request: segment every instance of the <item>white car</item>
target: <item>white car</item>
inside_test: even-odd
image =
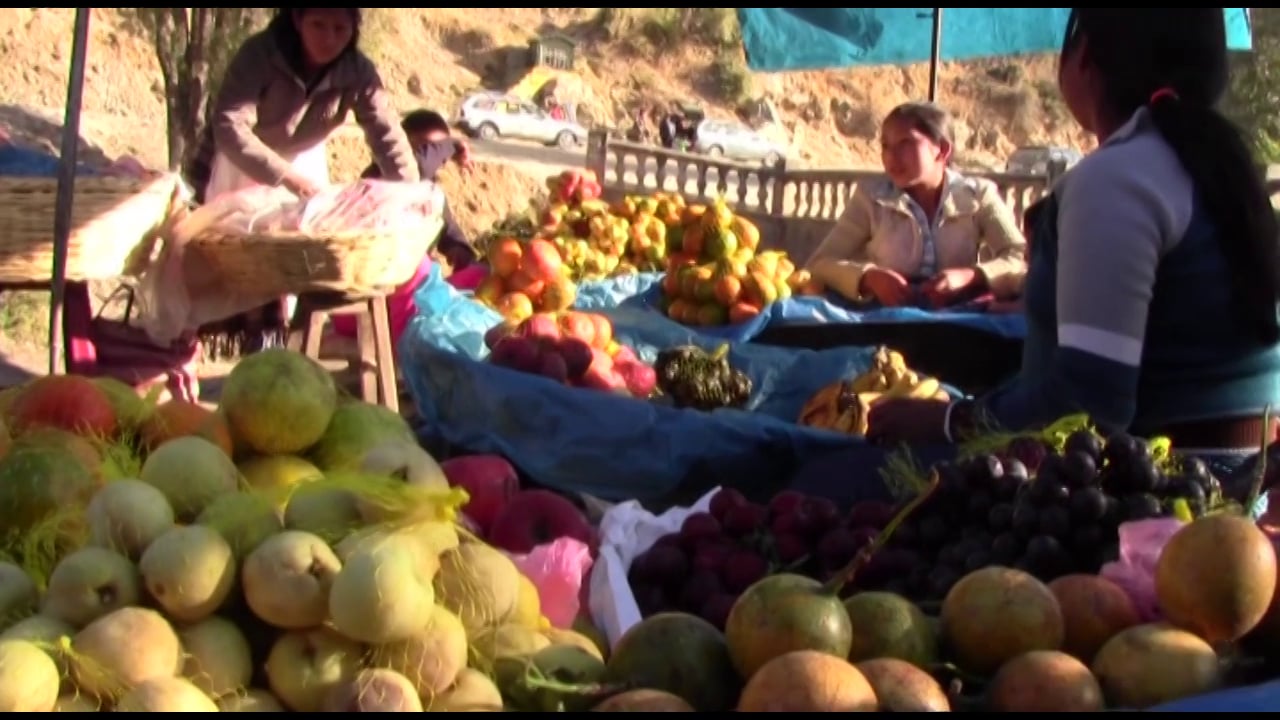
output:
[[[567,150],[572,150],[586,143],[588,132],[583,126],[569,119],[557,119],[531,102],[516,97],[482,91],[467,97],[461,105],[456,123],[471,136],[486,140],[505,138],[533,141]]]

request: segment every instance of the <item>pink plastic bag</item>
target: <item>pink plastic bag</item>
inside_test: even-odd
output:
[[[516,566],[534,585],[538,590],[542,613],[556,628],[569,629],[579,613],[581,589],[593,563],[588,545],[578,540],[565,537],[536,547],[526,555],[509,555]]]
[[[429,278],[432,265],[431,257],[424,257],[411,279],[399,286],[386,298],[393,348],[398,348],[400,336],[417,311],[413,297],[419,286]],[[357,328],[356,318],[349,316],[338,316],[331,319],[332,326],[336,334],[346,337],[355,337]]]
[[[489,267],[480,263],[475,263],[454,273],[448,279],[448,283],[459,290],[475,290],[489,274]]]
[[[1166,543],[1183,526],[1183,522],[1175,518],[1159,518],[1124,523],[1119,528],[1120,557],[1118,561],[1103,565],[1100,576],[1115,583],[1128,594],[1143,622],[1153,622],[1161,618],[1154,586],[1154,575],[1157,562]]]

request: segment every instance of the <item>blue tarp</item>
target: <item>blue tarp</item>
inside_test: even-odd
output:
[[[1151,712],[1189,712],[1208,713],[1223,712],[1262,713],[1274,711],[1280,706],[1280,680],[1255,685],[1231,689],[1182,700],[1151,708]]]
[[[1020,314],[991,314],[960,309],[934,312],[913,308],[893,308],[855,309],[837,297],[796,297],[770,305],[761,315],[749,322],[721,327],[698,328],[698,332],[707,336],[745,343],[771,325],[827,323],[871,324],[948,323],[984,331],[1001,337],[1012,338],[1025,338],[1025,318]],[[659,285],[663,274],[655,273],[617,277],[606,281],[584,282],[579,285],[576,307],[585,310],[596,310],[619,307],[656,313],[661,291]]]
[[[563,492],[586,492],[608,500],[658,500],[689,482],[708,487],[722,482],[762,490],[784,480],[808,460],[861,442],[837,433],[801,427],[793,423],[805,401],[823,385],[866,369],[872,351],[858,347],[812,351],[731,343],[730,361],[752,377],[755,387],[749,412],[734,410],[699,413],[595,391],[573,389],[536,377],[486,364],[483,336],[501,317],[442,282],[435,270],[414,298],[420,310],[400,342],[400,362],[426,431],[449,443],[472,451],[503,454],[533,481]],[[662,348],[692,342],[711,348],[721,341],[675,323],[645,307],[627,306],[594,310],[612,319],[616,337],[648,361]]]
[[[763,72],[804,70],[871,65],[889,65],[930,61],[932,38],[932,8],[738,8],[743,40],[750,69]],[[1070,8],[945,8],[942,19],[943,31],[940,53],[944,61],[1059,51]],[[1224,9],[1229,47],[1234,50],[1252,49],[1248,8]]]
[[[426,430],[432,437],[473,452],[502,454],[533,481],[561,492],[585,492],[609,501],[659,501],[687,483],[699,486],[732,485],[752,494],[767,492],[789,478],[794,488],[846,502],[886,496],[878,471],[887,451],[843,435],[797,426],[792,422],[805,400],[822,385],[867,367],[870,350],[853,348],[813,351],[755,346],[732,340],[730,361],[750,374],[756,386],[749,412],[729,410],[701,414],[595,391],[568,388],[547,380],[486,364],[483,334],[501,318],[448,285],[435,269],[414,298],[420,310],[400,342],[400,363]],[[649,361],[660,348],[690,341],[708,347],[722,341],[669,321],[642,304],[626,302],[609,308],[607,286],[585,285],[584,304],[612,319],[617,337]],[[1280,683],[1269,683],[1183,700],[1153,710],[1176,712],[1264,712],[1280,704]],[[917,459],[927,463],[950,456],[952,447],[916,448]],[[619,280],[640,289],[644,277]]]

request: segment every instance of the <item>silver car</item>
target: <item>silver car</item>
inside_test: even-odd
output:
[[[781,163],[788,153],[786,148],[763,134],[743,125],[715,120],[702,120],[696,127],[693,151],[716,157],[724,157],[736,160],[759,162],[768,167],[773,167]]]
[[[1008,159],[1006,163],[1006,173],[1020,175],[1032,175],[1043,176],[1049,174],[1049,168],[1051,164],[1059,164],[1062,170],[1068,169],[1077,163],[1082,159],[1082,154],[1078,151],[1070,148],[1060,147],[1026,146],[1017,149]]]
[[[574,149],[585,143],[587,138],[587,130],[579,124],[569,119],[557,119],[531,102],[515,97],[489,93],[477,93],[466,98],[460,107],[457,123],[468,134],[484,140],[503,138],[526,140],[559,147],[566,150]]]

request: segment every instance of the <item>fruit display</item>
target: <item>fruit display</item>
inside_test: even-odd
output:
[[[592,527],[567,501],[519,490],[512,467],[493,456],[460,457],[440,465],[423,449],[402,417],[379,406],[341,399],[326,369],[297,352],[268,350],[243,358],[229,374],[217,410],[178,400],[157,405],[116,381],[52,375],[0,393],[0,497],[3,503],[0,574],[0,710],[11,712],[88,711],[200,712],[489,711],[544,709],[536,687],[525,687],[522,656],[543,652],[543,663],[594,660],[603,672],[602,651],[587,637],[546,620],[537,590],[502,549],[526,553],[547,534],[592,542]],[[460,506],[489,525],[481,538],[453,522]]]
[[[522,320],[537,312],[555,312],[571,308],[576,299],[577,289],[564,264],[556,247],[548,241],[536,238],[527,242],[511,238],[500,238],[490,243],[487,252],[490,273],[475,290],[475,299],[496,310],[505,318],[516,321]]]
[[[936,378],[921,376],[907,366],[905,358],[898,352],[882,346],[875,349],[870,368],[853,379],[834,382],[815,393],[804,405],[798,419],[798,424],[861,436],[867,435],[871,405],[882,399],[905,398],[932,399],[946,401],[949,395]]]
[[[487,333],[486,342],[490,349],[489,362],[506,368],[537,375],[571,386],[614,392],[640,398],[648,398],[656,387],[656,377],[653,368],[639,360],[631,349],[614,341],[609,320],[600,314],[567,311],[560,313],[538,313],[517,324],[500,324]]]
[[[1175,515],[1198,516],[1220,498],[1216,481],[1199,459],[1184,459],[1175,467],[1161,467],[1147,442],[1128,435],[1116,435],[1104,442],[1090,430],[1082,429],[1069,434],[1060,453],[1034,440],[1020,439],[1001,451],[937,466],[941,486],[894,536],[886,556],[902,570],[889,587],[917,598],[941,598],[964,573],[991,564],[1018,567],[1047,582],[1069,573],[1096,573],[1104,563],[1118,559],[1118,526],[1123,522]]]
[[[680,694],[695,707],[683,678],[700,688],[703,706],[748,711],[893,711],[1097,712],[1110,709],[1143,710],[1251,679],[1220,658],[1214,647],[1258,647],[1272,660],[1280,622],[1275,541],[1248,517],[1228,509],[1185,520],[1165,517],[1176,529],[1155,556],[1150,587],[1153,616],[1141,608],[1136,590],[1096,574],[1098,552],[1090,545],[1076,562],[1045,566],[1025,553],[1003,560],[971,553],[945,572],[913,572],[921,560],[918,539],[898,543],[899,536],[919,537],[921,525],[936,527],[952,469],[970,470],[969,465],[939,465],[933,480],[906,504],[860,503],[844,513],[827,500],[784,490],[764,505],[750,502],[734,489],[720,489],[702,510],[686,515],[678,531],[660,538],[631,562],[627,578],[644,619],[617,642],[609,666],[635,644],[659,644],[678,635],[694,639],[666,658],[675,666],[658,688]],[[1101,471],[1075,489],[1109,484],[1130,498],[1149,475],[1141,447],[1125,435],[1104,442],[1076,432],[1067,439],[1070,451],[1045,454],[1036,470],[1044,472],[1071,457],[1096,457]],[[1181,502],[1193,505],[1200,495],[1186,483],[1200,483],[1201,469],[1192,464],[1164,477],[1166,483],[1183,488]],[[953,547],[978,536],[957,514],[948,517],[958,532],[938,533],[938,547]],[[913,600],[901,582],[916,574],[928,589]],[[1040,503],[1035,480],[1023,480],[1017,497]],[[975,476],[992,477],[993,457],[973,459]],[[971,497],[987,492],[964,481]],[[1133,515],[1150,521],[1152,513],[1142,510]],[[1259,667],[1257,655],[1242,663]]]
[[[552,203],[578,204],[599,199],[602,194],[602,187],[594,171],[581,168],[570,168],[557,175],[549,176],[545,183]]]
[[[678,218],[685,202],[680,196],[659,194],[637,201],[630,198],[612,206],[599,199],[553,202],[538,212],[537,235],[557,246],[573,278],[581,280],[598,280],[613,276],[663,270],[667,254],[667,218]]]
[[[728,345],[723,345],[710,353],[696,346],[685,345],[663,350],[658,354],[653,367],[659,389],[672,400],[675,407],[707,411],[723,408],[743,408],[748,401],[752,390],[751,378],[742,371],[731,366],[728,360]]]
[[[798,271],[783,251],[758,251],[760,240],[759,229],[747,218],[734,214],[725,200],[721,199],[708,206],[691,204],[682,212],[679,229],[668,231],[668,258],[666,274],[662,283],[662,310],[672,319],[687,325],[712,326],[743,322],[756,316],[772,303],[796,294],[815,294],[820,291],[805,271]]]

